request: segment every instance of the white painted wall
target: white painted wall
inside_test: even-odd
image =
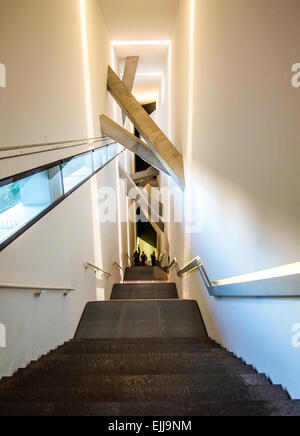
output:
[[[0,45],[1,63],[5,64],[7,76],[7,87],[0,90],[0,147],[75,139],[86,138],[88,130],[86,112],[86,101],[80,14],[80,0],[1,0],[0,5]],[[92,109],[93,129],[96,137],[100,134],[99,113],[103,111],[109,97],[106,91],[106,79],[107,65],[110,61],[110,44],[101,12],[97,0],[85,0],[88,34],[88,48],[90,79],[92,94]]]
[[[188,186],[200,186],[201,194],[193,196],[192,206],[199,206],[204,219],[196,234],[185,235],[185,223],[170,225],[170,243],[171,257],[176,255],[181,266],[197,255],[201,255],[211,280],[215,280],[299,261],[300,234],[299,229],[300,207],[299,197],[300,177],[298,168],[300,159],[299,136],[300,95],[298,89],[291,86],[292,66],[299,61],[299,49],[300,33],[298,23],[300,5],[297,0],[286,2],[279,0],[228,0],[195,0],[195,31],[191,40],[194,44],[193,56],[189,61],[187,54],[193,46],[189,44],[191,0],[182,0],[175,28],[172,77],[173,103],[173,141],[182,149],[185,159]],[[208,297],[198,274],[194,273],[179,282],[181,296],[198,299],[210,336],[270,376],[275,383],[282,383],[294,398],[300,398],[299,365],[300,350],[292,347],[292,325],[300,321],[300,302],[296,299],[243,299],[218,300]]]
[[[13,0],[9,2],[0,0],[0,46],[1,60],[7,67],[7,87],[0,90],[0,147],[84,138],[100,135],[99,114],[103,112],[110,114],[112,110],[111,100],[106,91],[106,76],[107,66],[110,61],[110,44],[97,0],[86,0],[87,45],[89,62],[86,66],[90,83],[90,107],[84,73],[79,0]],[[119,227],[117,223],[99,223],[99,212],[101,203],[99,195],[101,187],[108,186],[116,191],[118,178],[116,158],[91,179],[0,253],[0,282],[46,286],[75,287],[75,292],[65,297],[54,292],[44,293],[38,299],[29,291],[0,290],[0,324],[6,326],[7,348],[0,348],[0,377],[12,374],[17,368],[25,366],[31,361],[73,337],[86,303],[99,299],[109,298],[113,283],[120,281],[120,273],[111,266],[119,257]],[[78,148],[1,161],[0,179],[17,173],[85,151],[87,147]],[[83,263],[87,261],[95,264],[114,275],[105,281],[98,275],[84,269]]]

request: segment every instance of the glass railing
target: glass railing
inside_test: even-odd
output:
[[[119,151],[116,143],[109,145],[44,166],[6,179],[0,180],[0,251],[2,250],[43,216],[51,210],[102,168],[116,156]]]

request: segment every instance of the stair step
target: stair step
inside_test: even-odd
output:
[[[222,366],[239,366],[244,364],[242,361],[229,354],[217,351],[215,352],[173,353],[138,353],[134,354],[130,353],[112,354],[74,354],[70,355],[66,354],[50,354],[29,365],[29,368],[36,369],[44,367],[56,367],[62,365],[68,367],[80,367],[85,365],[87,367],[123,368],[127,366],[134,368],[141,368],[150,366],[165,365],[171,366],[174,365],[187,365],[191,367],[198,368],[207,365],[211,365],[211,367]]]
[[[146,338],[124,338],[104,339],[74,339],[61,346],[75,344],[103,346],[130,345],[139,345],[143,346],[154,345],[158,345],[162,347],[169,345],[173,345],[194,344],[206,346],[215,347],[221,348],[219,344],[207,338],[187,337],[173,337],[169,338],[163,337],[150,337]]]
[[[138,267],[126,268],[124,277],[124,281],[167,281],[168,279],[168,275],[159,267],[150,268],[152,267],[144,267],[140,266]]]
[[[97,302],[87,304],[76,334],[76,338],[80,339],[129,338],[140,338],[167,337],[165,338],[191,337],[198,338],[199,341],[208,339],[206,330],[199,311],[199,308],[196,301],[186,300],[146,300],[142,301],[119,301]]]
[[[157,353],[161,351],[162,347],[161,345],[141,344],[137,345],[133,344],[107,345],[82,344],[71,344],[60,348],[50,354],[105,354],[109,353],[112,354],[127,353],[125,354],[134,353],[134,354],[141,353]],[[211,345],[201,344],[165,344],[163,347],[164,353],[177,353],[181,352],[188,353],[200,352],[213,353],[219,352],[225,354],[226,351],[217,346],[213,347]]]
[[[134,299],[132,300],[145,299],[178,299],[177,287],[175,283],[143,283],[145,284],[134,283],[128,284],[124,283],[122,284],[114,284],[112,291],[111,300],[127,300]]]
[[[96,387],[103,390],[115,387],[123,387],[171,386],[169,385],[190,387],[199,386],[223,385],[229,386],[233,384],[249,386],[256,386],[271,385],[265,374],[253,374],[227,375],[225,382],[223,374],[204,374],[157,375],[133,375],[129,376],[117,375],[103,376],[105,375],[96,375],[92,377],[86,376],[79,376],[57,375],[55,381],[57,385],[67,387]],[[53,377],[48,375],[37,375],[24,376],[23,378],[9,378],[5,379],[0,382],[0,393],[2,388],[30,386],[49,387],[53,386]]]
[[[213,383],[204,382],[200,385],[191,387],[174,385],[165,386],[153,385],[140,386],[122,385],[112,385],[107,387],[89,386],[68,387],[64,386],[55,387],[51,386],[22,386],[22,389],[11,387],[7,388],[3,387],[0,392],[0,402],[23,402],[27,401],[32,402],[63,402],[67,401],[74,402],[102,402],[161,401],[176,401],[184,403],[187,401],[212,401],[216,400],[221,401],[264,401],[287,400],[288,396],[280,386],[264,385],[266,386],[247,386],[240,384],[226,384],[216,385]]]
[[[228,374],[257,374],[252,366],[243,364],[230,365],[222,364],[213,364],[209,361],[203,362],[200,366],[196,366],[186,361],[172,363],[172,361],[161,363],[161,362],[137,364],[133,365],[132,363],[113,364],[110,362],[104,365],[103,362],[91,362],[81,362],[67,366],[60,363],[48,366],[42,366],[34,368],[30,366],[24,369],[19,369],[13,377],[22,377],[26,375],[50,375],[54,377],[61,376],[69,376],[71,375],[80,377],[84,376],[109,375],[122,375],[169,374],[196,374],[200,373],[213,374],[224,374],[225,377]]]
[[[231,402],[213,401],[215,402],[203,402],[180,404],[176,401],[172,402],[160,402],[153,403],[149,402],[143,403],[139,403],[135,402],[131,403],[126,402],[122,403],[72,403],[68,402],[60,403],[0,403],[0,416],[95,416],[111,417],[126,416],[145,416],[152,417],[177,416],[181,417],[204,416],[294,416],[300,417],[300,401],[253,401]]]

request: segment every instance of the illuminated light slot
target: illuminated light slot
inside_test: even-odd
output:
[[[110,43],[114,46],[138,46],[157,45],[170,45],[171,41],[169,40],[136,40],[134,41],[113,41]]]
[[[6,68],[4,64],[0,63],[0,87],[5,88],[6,86]]]
[[[115,56],[114,45],[112,41],[111,44],[111,62],[112,68],[115,72]],[[113,99],[113,107],[114,121],[117,122],[117,105],[115,99]]]
[[[89,137],[94,137],[93,115],[92,102],[91,86],[90,77],[89,60],[88,39],[87,26],[86,9],[86,5],[85,0],[79,0],[80,15],[81,31],[82,47],[83,63],[84,79],[85,97],[86,106],[87,128]]]
[[[295,262],[297,263],[290,264],[261,271],[257,272],[220,280],[213,283],[214,286],[218,286],[242,283],[255,281],[269,279],[282,277],[300,274],[300,262]]]
[[[192,166],[193,135],[194,119],[194,81],[195,77],[194,70],[195,64],[194,60],[195,34],[195,0],[190,0],[190,23],[189,46],[189,75],[188,98],[188,110],[187,112],[188,116],[187,123],[188,127],[187,136],[187,144],[186,167],[187,171],[185,171],[186,175],[186,187],[192,186],[191,174]],[[188,223],[186,223],[185,230],[186,235],[184,251],[186,258],[190,250],[190,235],[188,231]],[[191,212],[192,208],[192,198],[188,194],[186,201],[186,210]]]
[[[122,237],[122,231],[121,214],[120,187],[120,180],[121,182],[119,167],[119,158],[118,156],[115,160],[116,164],[117,180],[116,189],[117,187],[117,193],[116,191],[117,197],[117,209],[118,229],[118,233],[119,253],[119,265],[123,267],[122,250],[123,245],[122,242],[123,238]],[[120,269],[120,276],[122,280],[122,272]]]
[[[148,76],[152,77],[151,76],[161,77],[165,74],[161,72],[157,72],[155,73],[137,73],[136,76],[143,76],[148,77]]]
[[[164,73],[160,72],[157,72],[153,73],[136,73],[136,76],[139,77],[163,77],[164,75]],[[122,72],[121,75],[121,79],[123,78],[124,74],[124,72]]]
[[[169,45],[168,58],[168,91],[169,117],[169,124],[168,129],[169,127],[169,138],[171,138],[172,130],[172,115],[171,111],[172,105],[172,92],[171,88],[172,72],[172,48],[171,41]],[[163,95],[163,100],[164,102],[165,98]]]

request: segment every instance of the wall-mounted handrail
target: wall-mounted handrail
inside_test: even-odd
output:
[[[87,262],[83,264],[85,268],[86,269],[90,269],[94,271],[95,273],[100,272],[105,276],[108,278],[110,278],[112,276],[111,274],[96,266],[88,262]]]
[[[94,138],[91,138],[79,140],[62,141],[60,142],[39,144],[0,148],[0,160],[5,160],[20,157],[38,154],[54,151],[57,151],[86,145],[90,145],[90,150],[93,150],[93,145],[106,141],[111,141],[111,139],[107,137],[98,137]],[[110,144],[102,144],[105,146]],[[114,141],[109,143],[116,143]],[[39,151],[35,149],[40,148]],[[7,153],[4,156],[3,153]],[[9,154],[13,152],[15,154]]]
[[[208,292],[210,296],[216,297],[243,298],[291,298],[300,297],[300,274],[296,270],[289,274],[281,276],[271,276],[264,278],[262,275],[255,280],[250,280],[246,281],[241,278],[242,281],[233,281],[229,283],[216,282],[211,283],[201,260],[198,256],[190,262],[184,267],[180,269],[176,258],[173,259],[168,268],[169,273],[174,267],[178,276],[181,277],[197,269],[199,270]]]
[[[181,277],[197,269],[199,270],[204,281],[207,287],[211,287],[213,285],[212,284],[207,274],[203,264],[200,258],[201,257],[196,257],[196,258],[189,262],[187,265],[180,269],[176,258],[173,259],[168,268],[169,272],[170,271],[174,268],[176,269],[177,276]]]
[[[122,271],[124,271],[124,268],[120,266],[116,261],[115,263],[114,261],[113,266],[121,270]]]
[[[26,290],[33,291],[35,295],[41,295],[42,291],[61,292],[65,295],[75,290],[74,288],[66,287],[58,287],[44,286],[28,285],[20,284],[4,283],[0,283],[0,290],[3,289]]]
[[[158,258],[158,261],[161,265],[164,260],[166,256],[166,250],[165,252],[160,254]]]

